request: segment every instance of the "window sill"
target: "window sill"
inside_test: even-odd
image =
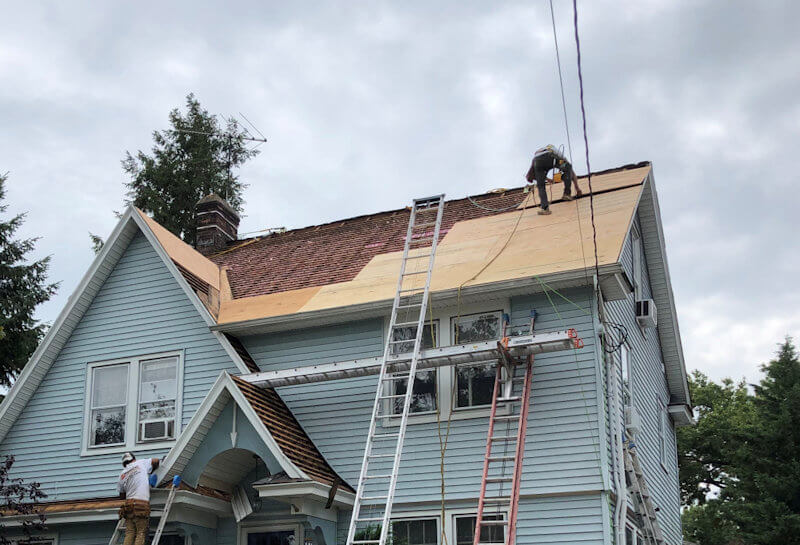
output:
[[[121,454],[128,451],[143,452],[158,450],[169,449],[175,445],[176,439],[167,441],[151,442],[132,445],[118,445],[107,447],[96,447],[88,448],[83,446],[80,456],[85,457],[97,456],[113,454]]]

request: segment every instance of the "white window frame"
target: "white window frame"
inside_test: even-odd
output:
[[[441,540],[442,532],[442,523],[440,515],[436,515],[432,514],[428,515],[418,514],[408,514],[403,513],[400,517],[392,517],[390,520],[389,534],[392,535],[392,524],[399,522],[408,522],[430,520],[434,520],[436,524],[436,545],[443,545]]]
[[[626,395],[627,393],[627,402],[626,406],[633,406],[633,394],[634,390],[633,385],[633,366],[632,362],[631,351],[627,344],[621,343],[619,353],[622,376],[623,401],[625,401]]]
[[[463,368],[481,366],[486,364],[465,364],[458,366],[453,366],[451,372],[452,410],[456,412],[491,409],[491,404],[481,405],[472,405],[461,407],[458,406],[457,377],[458,368]],[[493,310],[489,310],[466,313],[462,312],[458,315],[450,317],[450,334],[451,338],[455,337],[454,332],[457,319],[473,316],[480,314],[499,314],[502,329],[503,314],[508,312],[504,309],[497,310],[496,308]]]
[[[457,528],[457,520],[461,518],[477,518],[477,512],[471,511],[472,512],[455,513],[451,515],[451,533],[452,545],[457,545],[458,541]],[[494,516],[499,514],[501,516],[501,520],[508,520],[508,513],[504,511],[499,513],[483,513],[486,515]],[[503,530],[504,543],[507,536],[507,525],[501,525],[499,527]],[[474,538],[474,532],[473,534],[473,540]]]
[[[237,539],[238,545],[246,545],[248,535],[252,533],[262,533],[288,531],[294,531],[295,535],[295,545],[302,545],[304,542],[304,530],[302,525],[290,523],[267,524],[263,521],[256,524],[239,524]]]
[[[439,411],[438,421],[483,418],[489,417],[491,410],[491,405],[456,408],[455,392],[453,387],[456,379],[454,366],[439,367],[437,374],[437,403]],[[433,320],[438,322],[438,346],[448,346],[452,344],[452,333],[451,318],[487,312],[499,312],[510,315],[510,298],[489,300],[485,302],[461,305],[460,310],[457,306],[443,307],[433,306]],[[430,412],[410,413],[407,423],[409,425],[433,423],[437,422],[437,411]],[[401,420],[397,418],[383,418],[381,424],[385,427],[399,426]],[[498,414],[508,414],[509,407],[498,407]],[[389,334],[387,317],[384,333],[384,342]],[[389,414],[389,406],[384,406],[384,413]],[[426,324],[431,319],[427,317]]]
[[[632,232],[632,259],[633,273],[634,295],[635,302],[641,300],[643,296],[642,283],[642,249],[641,238],[637,230],[635,228]]]
[[[416,411],[418,412],[409,411],[409,417],[424,415],[435,415],[440,406],[441,400],[439,384],[439,368],[419,370],[416,374],[423,373],[432,372],[434,377],[434,384],[436,409],[428,411]],[[434,329],[432,333],[432,337],[434,342],[434,347],[442,346],[440,337],[441,333],[441,322],[437,319],[433,319]],[[397,381],[391,381],[385,386],[386,394],[395,396]],[[395,400],[390,399],[385,402],[384,411],[385,414],[396,414],[393,409]],[[384,420],[386,425],[400,425],[397,419],[388,418]],[[429,325],[431,320],[426,320],[423,327]],[[407,373],[398,373],[402,375]]]
[[[184,350],[173,351],[139,355],[131,357],[88,363],[85,382],[85,404],[81,456],[89,456],[121,453],[132,450],[155,450],[172,447],[180,434],[182,426],[182,414]],[[140,367],[142,361],[168,357],[177,357],[177,380],[175,408],[175,437],[167,440],[138,442],[138,428]],[[125,444],[103,445],[94,446],[90,445],[91,432],[91,404],[93,371],[97,368],[113,366],[128,363],[128,381],[127,390]]]
[[[662,468],[667,472],[667,456],[668,444],[667,440],[668,420],[669,417],[666,405],[661,401],[659,399],[659,418],[658,437],[659,461]]]

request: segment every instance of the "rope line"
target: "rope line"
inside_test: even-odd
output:
[[[564,119],[569,154],[570,164],[573,160],[571,141],[568,120],[565,97],[561,63],[554,14],[553,1],[549,0],[555,49],[558,71]],[[574,181],[577,185],[577,180]]]

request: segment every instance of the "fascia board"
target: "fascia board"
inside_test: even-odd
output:
[[[109,237],[74,291],[69,297],[66,305],[62,310],[34,352],[0,406],[0,443],[3,440],[29,399],[25,400],[17,414],[10,414],[9,409],[19,401],[20,392],[24,390],[34,370],[41,365],[50,365],[57,357],[57,353],[48,360],[45,356],[53,345],[56,338],[62,333],[68,319],[84,312],[88,307],[81,310],[76,307],[87,292],[92,281],[98,274],[99,269],[108,260],[109,256],[119,243],[123,236],[134,224],[133,208],[129,207],[120,219]],[[29,396],[39,387],[37,383],[30,391]]]
[[[337,323],[350,318],[362,318],[383,316],[391,310],[393,298],[354,305],[335,307],[313,311],[219,324],[211,326],[211,330],[228,332],[234,334],[258,334],[293,329],[311,324],[320,325],[328,323]],[[576,287],[586,284],[586,275],[583,269],[577,270],[467,287],[462,288],[460,296],[462,302],[474,297],[488,297],[501,298],[510,296],[535,293],[543,291],[541,281],[554,288]],[[436,301],[437,307],[447,306],[451,303],[455,304],[459,297],[458,289],[431,292],[431,297]],[[613,275],[623,271],[619,263],[600,265],[600,276]]]
[[[326,502],[330,493],[330,487],[318,482],[319,481],[313,481],[267,484],[254,484],[253,488],[259,492],[259,496],[264,498],[275,499],[307,496],[320,498]],[[334,502],[344,506],[353,506],[356,494],[342,489],[336,491]]]
[[[166,266],[199,313],[208,326],[216,325],[216,321],[180,272],[145,220],[141,217],[140,212],[133,207],[129,207],[137,224]],[[215,337],[232,360],[241,373],[245,374],[250,372],[246,365],[230,344],[228,340],[222,335],[217,332],[213,332]]]
[[[171,473],[177,461],[189,444],[194,435],[205,421],[209,412],[223,392],[227,392],[248,420],[272,454],[289,477],[309,479],[307,475],[296,466],[286,455],[269,432],[252,407],[228,373],[223,371],[218,378],[183,432],[165,458],[161,467],[157,472],[159,485]]]

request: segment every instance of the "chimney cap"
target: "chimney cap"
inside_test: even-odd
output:
[[[215,193],[212,193],[200,199],[197,203],[198,206],[203,204],[216,203],[222,206],[228,211],[233,214],[238,218],[239,214],[237,210],[226,200],[220,196]]]

